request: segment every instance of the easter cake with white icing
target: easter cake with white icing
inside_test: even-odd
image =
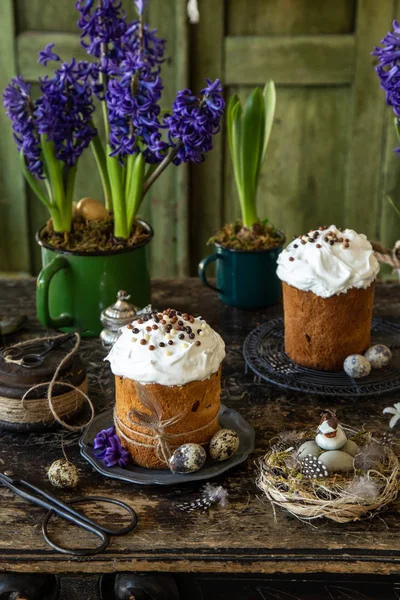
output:
[[[221,379],[221,364],[225,356],[225,345],[221,337],[202,318],[171,309],[160,312],[153,312],[149,317],[139,318],[122,328],[120,336],[107,357],[110,362],[116,385],[116,401],[114,422],[118,436],[136,464],[149,468],[168,468],[168,456],[182,444],[194,443],[206,446],[219,428],[218,416],[220,409]]]
[[[303,366],[319,370],[342,370],[344,360],[351,354],[362,354],[370,345],[370,334],[374,295],[374,283],[379,271],[379,264],[374,255],[372,245],[364,234],[359,234],[350,229],[340,229],[333,225],[321,227],[306,234],[295,238],[279,256],[277,273],[283,284],[285,335],[285,351],[293,361]]]

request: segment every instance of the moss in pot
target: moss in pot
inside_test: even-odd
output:
[[[118,291],[123,288],[130,294],[132,303],[141,308],[150,302],[150,278],[146,247],[153,237],[152,227],[138,218],[141,203],[152,185],[168,166],[189,162],[200,163],[212,146],[212,136],[218,132],[224,106],[221,82],[207,80],[198,97],[187,89],[178,92],[170,112],[161,115],[160,104],[163,86],[159,71],[164,60],[165,42],[143,21],[143,11],[148,2],[134,0],[139,18],[129,23],[120,0],[80,0],[76,3],[82,45],[91,57],[90,62],[73,59],[67,63],[62,61],[51,44],[39,53],[39,62],[45,66],[53,60],[57,66],[53,76],[39,79],[40,97],[32,98],[30,85],[20,76],[12,80],[4,92],[4,106],[12,122],[22,170],[29,185],[49,212],[50,220],[36,235],[42,250],[43,268],[38,278],[37,305],[39,319],[46,326],[65,330],[82,329],[86,335],[96,335],[101,331],[100,312],[114,302]],[[104,202],[89,197],[74,203],[75,180],[80,157],[90,147],[93,152],[104,192]],[[101,138],[94,119],[96,98],[104,121],[105,144]]]
[[[275,113],[276,95],[274,83],[269,80],[263,90],[255,88],[247,100],[243,110],[237,94],[230,99],[227,111],[227,126],[230,151],[242,218],[233,224],[226,224],[211,237],[208,243],[215,244],[215,253],[200,261],[198,270],[199,276],[205,285],[218,292],[221,300],[227,304],[241,308],[262,308],[276,303],[281,295],[281,285],[276,273],[276,261],[285,241],[285,236],[266,219],[260,220],[257,211],[257,192],[261,166],[265,158]],[[216,288],[207,281],[206,266],[216,260]]]

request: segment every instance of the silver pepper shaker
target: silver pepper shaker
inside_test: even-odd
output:
[[[117,295],[117,301],[112,305],[102,311],[100,318],[101,322],[104,327],[100,334],[100,338],[103,346],[107,348],[113,345],[120,335],[120,328],[132,322],[136,315],[138,310],[134,305],[128,302],[130,295],[128,295],[126,291],[120,290]]]

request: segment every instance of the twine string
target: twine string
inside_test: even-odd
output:
[[[400,260],[398,260],[394,254],[392,255],[385,253],[375,251],[374,254],[376,258],[379,262],[385,263],[391,266],[395,269],[400,269]]]
[[[149,429],[153,433],[147,434],[132,428],[125,423],[123,423],[114,410],[114,420],[118,434],[129,443],[139,446],[151,448],[155,447],[157,457],[167,465],[172,454],[170,446],[170,442],[174,439],[199,432],[206,429],[218,419],[219,411],[210,422],[195,430],[191,430],[190,432],[170,433],[166,431],[167,428],[179,422],[187,413],[187,411],[183,411],[167,419],[162,419],[162,406],[158,399],[150,391],[146,386],[136,382],[136,392],[142,406],[148,410],[150,414],[134,409],[127,414],[127,418],[131,426]],[[132,434],[156,442],[152,443],[139,442],[129,437],[123,432],[121,427],[123,427]]]
[[[30,393],[34,390],[47,387],[47,391],[46,398],[40,401],[47,401],[40,412],[38,403],[35,408],[41,416],[40,420],[46,420],[49,410],[54,419],[61,425],[71,431],[75,431],[80,430],[88,426],[93,420],[95,412],[93,404],[86,392],[87,388],[87,378],[79,387],[65,381],[58,380],[58,375],[64,366],[77,351],[79,347],[81,339],[79,333],[74,332],[75,342],[73,347],[62,359],[58,365],[50,381],[40,383],[34,385],[27,390],[22,397],[21,401],[21,405],[25,413],[26,420],[20,422],[27,423],[31,422],[30,416],[30,406],[32,399],[28,404],[26,401]],[[90,409],[90,416],[85,423],[78,425],[72,425],[68,423],[61,417],[55,404],[60,404],[60,400],[64,399],[72,392],[56,396],[54,394],[54,387],[57,385],[67,387],[75,391],[75,411],[78,407],[78,398],[81,398],[81,403],[85,400]],[[33,346],[38,342],[46,342],[56,340],[66,334],[60,334],[55,336],[33,338],[10,346],[9,348],[15,348],[27,346]],[[18,364],[22,364],[22,359],[12,359],[12,357],[5,357],[6,362]]]
[[[167,464],[172,453],[168,441],[172,441],[174,439],[197,433],[208,428],[219,419],[219,410],[217,413],[208,423],[194,430],[178,433],[158,432],[154,432],[154,434],[146,434],[130,427],[119,418],[114,410],[114,421],[117,433],[120,436],[127,442],[136,446],[148,448],[155,448],[159,459]],[[156,444],[152,443],[140,442],[131,438],[122,431],[121,426],[128,430],[132,434],[146,438],[152,441],[156,441]],[[165,458],[162,454],[159,449],[160,442],[167,447],[167,452]],[[208,444],[209,440],[202,442],[195,442],[200,445],[204,445]],[[143,423],[141,424],[137,423],[136,425],[142,427],[147,427],[148,425]],[[182,413],[180,419],[183,415]]]

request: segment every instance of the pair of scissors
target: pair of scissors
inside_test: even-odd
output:
[[[55,348],[62,345],[74,336],[74,333],[69,333],[51,340],[41,342],[37,342],[20,347],[16,346],[7,348],[2,352],[2,355],[5,359],[20,360],[20,365],[26,368],[35,368],[41,366],[44,362],[45,356]],[[39,352],[32,352],[31,348],[39,349]]]
[[[12,474],[7,473],[0,473],[0,482],[20,497],[32,503],[48,510],[42,525],[42,532],[45,540],[52,548],[61,553],[76,556],[91,556],[100,553],[108,547],[111,536],[120,536],[129,533],[136,527],[138,520],[136,513],[130,506],[119,500],[98,496],[91,496],[75,498],[66,503],[61,501],[51,494],[23,480],[13,478]],[[48,532],[48,525],[51,517],[55,514],[99,537],[100,543],[95,549],[71,549],[60,546],[51,539]],[[126,510],[131,519],[129,524],[119,529],[112,529],[99,524],[72,508],[69,504],[75,504],[80,502],[103,502],[119,506]]]

